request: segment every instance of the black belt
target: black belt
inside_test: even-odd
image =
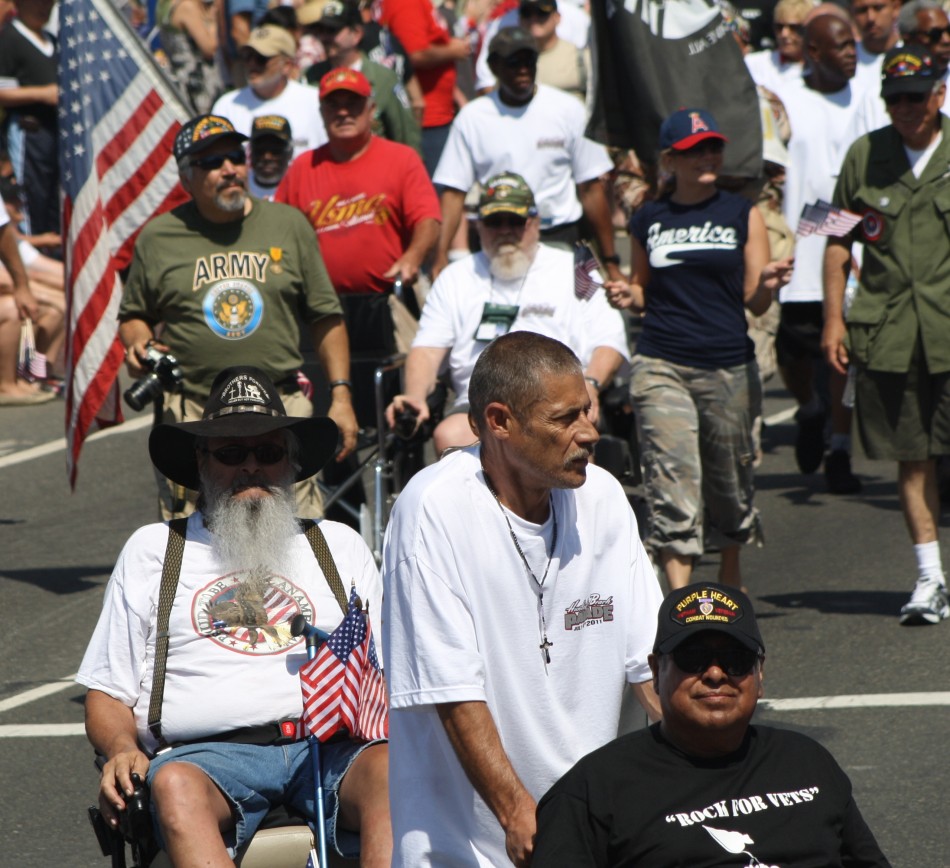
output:
[[[280,721],[247,727],[194,739],[171,742],[163,750],[172,749],[189,745],[215,743],[223,743],[268,746],[289,744],[303,739],[302,726],[296,718],[290,718]],[[322,743],[329,744],[350,739],[349,733],[342,730]]]

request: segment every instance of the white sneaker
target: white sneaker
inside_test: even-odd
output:
[[[950,617],[950,602],[945,584],[939,580],[920,577],[909,601],[902,607],[900,615],[900,624],[907,625],[938,624],[940,620]]]

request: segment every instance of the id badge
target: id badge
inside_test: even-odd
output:
[[[501,305],[488,302],[484,306],[481,320],[474,336],[475,341],[491,341],[508,333],[518,314],[519,310],[519,305]]]

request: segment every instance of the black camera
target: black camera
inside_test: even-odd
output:
[[[184,376],[176,358],[168,353],[164,353],[149,345],[142,363],[149,371],[144,377],[134,382],[124,393],[124,400],[134,410],[141,411],[147,403],[161,399],[165,390],[176,391],[180,388]]]

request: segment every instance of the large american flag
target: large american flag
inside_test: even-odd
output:
[[[360,609],[361,604],[354,588],[351,592],[346,616],[313,658],[302,666],[299,672],[303,701],[302,719],[306,733],[316,735],[319,740],[325,741],[341,730],[346,730],[355,738],[369,740],[388,737],[388,709],[385,684],[376,653],[368,615]]]
[[[108,0],[63,0],[60,9],[59,106],[60,162],[63,191],[63,231],[66,256],[68,331],[66,413],[68,474],[73,486],[82,442],[94,423],[113,424],[123,421],[116,379],[125,354],[117,333],[116,316],[122,291],[118,272],[129,264],[136,233],[147,220],[188,198],[179,185],[172,151],[174,136],[189,114],[147,50]]]

